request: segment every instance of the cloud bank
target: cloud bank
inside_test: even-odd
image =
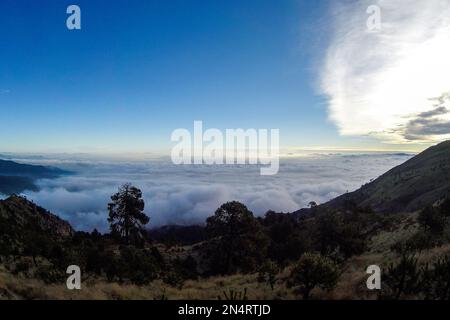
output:
[[[38,182],[41,188],[40,192],[27,192],[25,196],[67,220],[78,230],[92,230],[96,228],[103,231],[108,229],[106,208],[111,196],[122,183],[130,182],[142,189],[146,206],[146,211],[151,217],[150,227],[155,227],[168,224],[201,224],[223,203],[234,200],[240,201],[247,205],[259,217],[269,210],[284,212],[291,212],[306,206],[311,201],[322,203],[343,193],[356,189],[373,178],[377,177],[389,169],[407,160],[411,156],[403,154],[315,154],[304,157],[282,159],[279,174],[275,176],[260,176],[258,166],[176,166],[166,161],[153,161],[138,163],[105,163],[101,162],[83,163],[60,162],[60,167],[77,171],[76,175],[64,177],[53,180],[42,180]],[[59,162],[46,161],[55,164]]]
[[[450,130],[449,124],[450,116],[447,110],[439,109],[442,113],[434,113],[435,109],[448,105],[450,88],[450,0],[371,0],[343,1],[333,1],[332,18],[333,35],[330,42],[320,76],[321,90],[329,99],[329,119],[336,124],[341,135],[371,135],[391,143],[418,142],[431,142],[449,138]],[[381,27],[378,31],[367,28],[367,20],[372,16],[366,11],[372,4],[380,8]],[[422,119],[425,112],[433,112],[433,119],[419,124],[413,121]],[[448,97],[437,106],[436,101],[431,98]]]

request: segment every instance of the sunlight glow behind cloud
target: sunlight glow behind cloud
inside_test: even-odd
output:
[[[450,90],[450,0],[445,0],[363,0],[359,1],[342,1],[333,7],[333,20],[334,33],[326,54],[324,66],[320,76],[322,92],[329,98],[329,119],[336,124],[341,135],[369,135],[378,137],[385,142],[399,143],[406,142],[431,142],[450,137],[450,116],[447,108],[449,99],[446,95],[441,103],[429,99],[440,97]],[[433,114],[433,119],[424,126],[438,125],[439,130],[420,130],[414,134],[410,134],[408,126],[416,120],[422,113],[432,111],[437,108],[446,111]],[[368,30],[366,22],[370,15],[365,12],[370,5],[378,5],[381,10],[381,30],[376,32]]]

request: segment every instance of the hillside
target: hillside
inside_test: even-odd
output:
[[[365,185],[356,191],[351,193],[345,194],[330,201],[319,207],[323,208],[338,208],[343,206],[346,202],[350,201],[360,206],[370,206],[377,212],[391,213],[408,212],[413,212],[426,206],[432,204],[450,194],[450,141],[446,141],[435,146],[431,147],[409,160],[403,164],[396,167],[384,174],[372,182]]]
[[[7,247],[8,251],[18,251],[22,250],[25,244],[33,234],[46,238],[50,241],[60,240],[74,234],[74,230],[69,223],[52,214],[43,208],[21,197],[16,196],[12,196],[5,200],[0,200],[0,247]]]

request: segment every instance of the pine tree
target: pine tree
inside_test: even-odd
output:
[[[125,184],[119,188],[118,192],[111,197],[112,202],[108,204],[109,216],[108,220],[112,233],[119,236],[124,240],[126,244],[130,244],[132,242],[136,243],[142,240],[143,236],[144,227],[150,220],[148,216],[143,212],[145,205],[141,190],[129,184]]]

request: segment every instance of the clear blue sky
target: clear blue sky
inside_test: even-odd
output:
[[[206,127],[227,128],[280,128],[282,146],[303,147],[323,146],[352,147],[365,146],[368,142],[359,138],[341,138],[328,118],[325,99],[316,93],[317,71],[327,43],[327,26],[328,1],[218,0],[160,0],[69,1],[41,0],[37,1],[1,0],[0,5],[0,108],[1,112],[0,151],[50,152],[145,151],[170,148],[170,133],[177,128],[192,128],[193,120],[203,120]],[[71,4],[80,5],[82,12],[82,31],[69,31],[66,27],[66,7]]]

